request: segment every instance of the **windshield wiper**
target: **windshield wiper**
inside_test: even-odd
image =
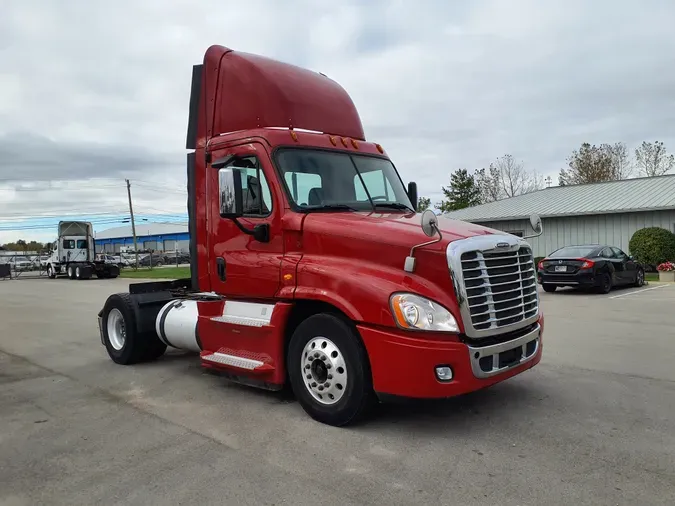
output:
[[[312,206],[304,207],[303,210],[308,212],[312,211],[335,210],[340,210],[357,211],[357,209],[352,207],[345,204],[322,204],[324,205]]]
[[[373,202],[374,207],[376,208],[380,207],[394,209],[407,210],[411,212],[415,212],[412,208],[402,203],[396,202],[389,202],[383,203]]]

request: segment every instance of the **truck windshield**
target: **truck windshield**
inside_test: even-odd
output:
[[[287,187],[289,196],[298,207],[308,210],[324,209],[345,210],[372,210],[376,209],[412,212],[412,205],[399,177],[390,161],[377,157],[338,152],[291,148],[278,150],[276,160]]]

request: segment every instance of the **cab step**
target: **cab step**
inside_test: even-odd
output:
[[[269,363],[268,358],[262,355],[252,354],[245,356],[238,355],[234,350],[230,350],[225,348],[222,348],[215,352],[209,351],[203,351],[200,355],[203,366],[221,368],[219,367],[240,369],[255,373],[269,373],[275,370],[275,367]]]

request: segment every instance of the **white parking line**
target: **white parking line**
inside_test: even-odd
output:
[[[616,295],[608,298],[613,299],[618,298],[630,295],[641,293],[647,291],[663,288],[670,285],[661,285],[653,287],[644,289]]]

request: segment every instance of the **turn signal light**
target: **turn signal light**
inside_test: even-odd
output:
[[[583,261],[583,265],[582,263],[581,269],[588,269],[593,267],[594,266],[594,262],[595,261],[582,259]]]

